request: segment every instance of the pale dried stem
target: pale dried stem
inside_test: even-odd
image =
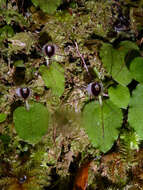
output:
[[[84,59],[81,53],[80,52],[78,47],[77,42],[74,42],[76,47],[76,50],[78,54],[82,61],[83,65],[86,70],[88,74],[88,76],[89,74],[90,76],[89,71],[86,64]]]

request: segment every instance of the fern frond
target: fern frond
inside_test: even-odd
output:
[[[139,145],[140,141],[138,135],[133,131],[125,131],[121,134],[120,139],[120,146],[119,144],[120,152],[121,156],[123,160],[127,163],[128,163],[128,166],[134,162],[134,158],[135,150],[136,152],[139,148]]]

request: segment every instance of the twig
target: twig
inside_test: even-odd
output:
[[[76,47],[76,50],[78,54],[82,61],[83,65],[87,72],[90,77],[89,71],[86,64],[84,59],[82,55],[79,51],[79,49],[77,43],[78,42],[74,42]]]

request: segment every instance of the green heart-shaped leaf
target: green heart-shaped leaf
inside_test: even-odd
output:
[[[89,103],[84,107],[83,114],[83,125],[86,130],[86,131],[91,142],[95,147],[100,149],[103,152],[107,152],[112,146],[114,142],[118,137],[119,131],[120,126],[121,128],[122,120],[122,113],[120,109],[114,105],[111,101],[107,100],[105,101],[103,101],[103,103],[102,108],[98,101],[95,102],[95,101]],[[103,133],[103,126],[104,128],[104,136]]]
[[[141,57],[136,57],[136,58],[132,60],[130,67],[130,71],[132,74],[133,78],[139,82],[143,83],[143,58]]]
[[[47,67],[44,65],[41,66],[39,70],[39,71],[41,74],[43,79],[46,86],[47,87],[52,89],[52,93],[56,96],[60,97],[63,93],[64,91],[65,79],[64,74],[64,70],[58,63],[54,62],[48,67]]]
[[[128,88],[124,86],[120,85],[115,86],[117,87],[113,87],[111,86],[108,90],[108,94],[110,98],[110,99],[114,104],[120,108],[122,108],[126,109],[129,103],[130,97],[130,93]]]
[[[138,136],[142,139],[143,139],[143,85],[139,84],[133,92],[133,94],[130,101],[129,106],[128,121],[130,125],[136,132]]]
[[[61,1],[62,0],[53,0],[55,1],[49,0],[32,0],[32,1],[35,6],[39,6],[42,10],[42,11],[47,13],[52,14],[56,11],[57,7],[60,5]]]
[[[28,142],[34,144],[40,141],[47,131],[49,120],[49,113],[46,107],[39,103],[32,103],[34,104],[30,105],[30,109],[28,112],[25,107],[19,107],[14,111],[13,118],[16,131],[19,136],[19,137]]]
[[[131,81],[132,80],[132,76],[127,67],[125,63],[125,58],[126,54],[132,50],[139,50],[138,46],[134,43],[129,41],[125,41],[120,43],[118,48],[117,49],[113,48],[111,44],[104,43],[100,51],[100,55],[102,59],[103,64],[105,67],[107,71],[113,78],[116,81],[120,84],[124,86],[128,85]]]

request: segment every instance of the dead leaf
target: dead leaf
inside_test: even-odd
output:
[[[91,161],[86,161],[88,162],[83,163],[79,169],[78,168],[77,174],[75,178],[73,189],[74,190],[86,190],[87,185],[88,181],[88,172],[89,166],[90,168]]]

